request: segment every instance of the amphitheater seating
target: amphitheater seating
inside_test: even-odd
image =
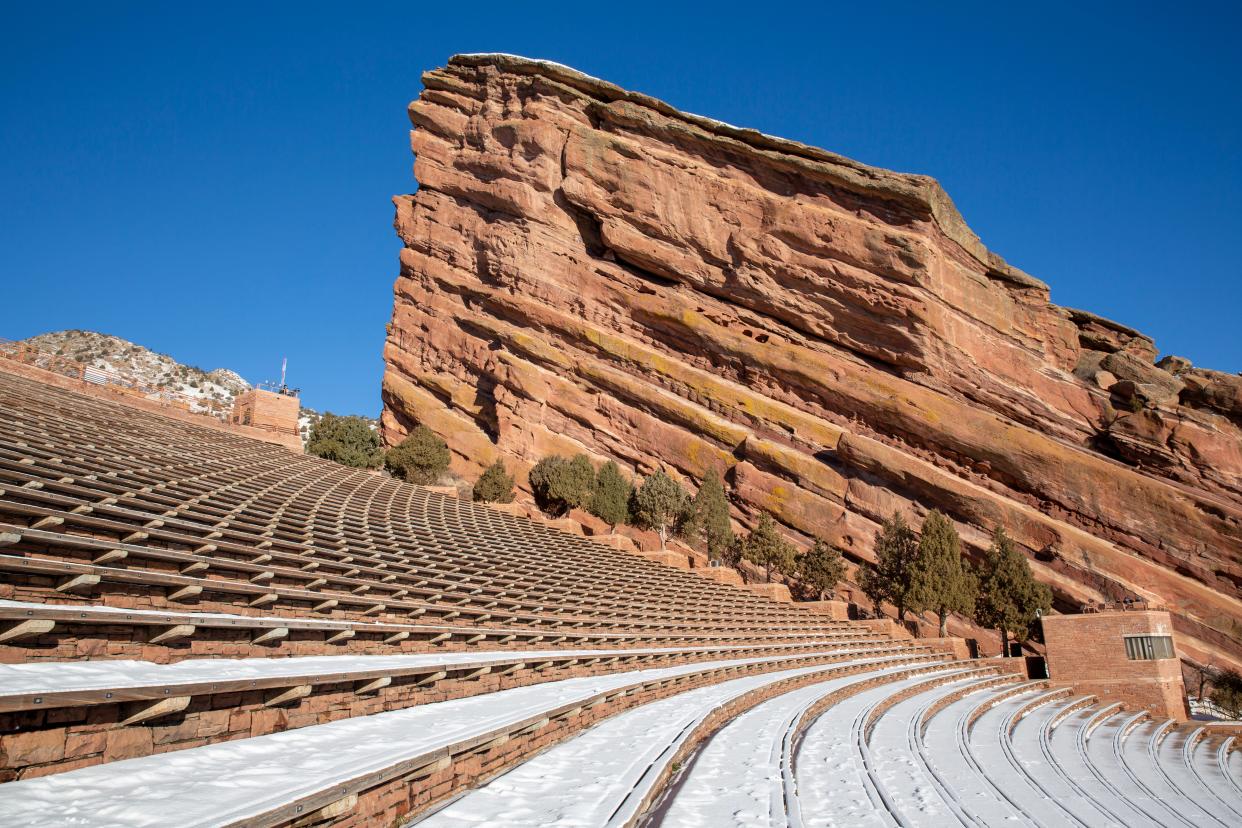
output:
[[[1242,809],[1233,740],[1136,716],[920,643],[899,640],[488,508],[211,428],[7,374],[0,360],[0,825],[167,825],[209,825],[385,825],[423,819],[430,825],[632,824],[641,817],[668,825],[822,824],[835,820],[898,824],[1103,824],[1109,822],[1231,824]]]

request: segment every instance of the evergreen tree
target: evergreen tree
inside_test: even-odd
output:
[[[475,502],[496,503],[511,503],[515,497],[513,477],[508,474],[502,461],[498,460],[487,468],[473,486],[472,493],[472,498]]]
[[[939,623],[939,636],[947,636],[947,616],[952,612],[969,613],[974,609],[978,586],[977,579],[962,556],[959,536],[952,522],[938,510],[932,510],[923,523],[918,555],[913,565],[910,607],[917,612],[932,611],[937,615]]]
[[[595,474],[588,458],[582,453],[569,460],[559,455],[551,455],[540,460],[530,471],[529,480],[536,502],[540,509],[553,516],[562,516],[572,509],[585,506],[590,502],[594,486]]]
[[[914,564],[918,556],[918,541],[900,513],[896,512],[883,522],[875,544],[876,563],[873,577],[879,581],[873,586],[877,593],[894,605],[897,611],[897,621],[903,622],[907,611],[911,606]]]
[[[706,547],[709,559],[719,561],[724,559],[728,547],[733,540],[728,501],[719,476],[714,468],[707,472],[693,500],[693,509],[696,519],[695,524],[696,536],[702,540]]]
[[[631,511],[636,522],[642,528],[656,531],[660,535],[661,549],[665,548],[667,537],[677,531],[691,505],[689,496],[683,487],[661,469],[646,477],[634,493],[631,505]]]
[[[771,583],[773,571],[788,574],[792,568],[795,555],[794,548],[779,531],[770,515],[766,512],[761,514],[756,526],[745,538],[742,549],[744,557],[749,561],[764,568],[766,580]]]
[[[737,568],[743,559],[743,553],[744,537],[737,535],[732,535],[731,539],[721,552],[721,563],[729,567]],[[745,578],[745,572],[741,573]]]
[[[596,476],[592,497],[587,507],[589,512],[614,527],[629,521],[629,504],[633,488],[631,482],[623,476],[616,462],[609,460],[600,469]]]
[[[378,435],[365,418],[356,415],[340,416],[330,413],[324,414],[312,427],[305,451],[309,454],[328,459],[349,467],[370,469],[377,468],[383,463],[384,453]]]
[[[864,562],[858,567],[857,576],[859,587],[871,602],[873,607],[873,612],[876,618],[883,618],[882,604],[887,598],[887,585],[875,565],[869,562]]]
[[[385,463],[390,471],[409,482],[426,485],[435,484],[441,475],[447,470],[450,460],[450,453],[445,441],[424,425],[419,425],[398,445],[390,449],[385,456]]]
[[[818,600],[826,591],[830,595],[845,573],[845,563],[839,549],[818,538],[811,549],[797,554],[794,564],[794,576],[800,582],[801,588],[813,600]]]
[[[976,607],[976,619],[981,625],[998,628],[1000,634],[1003,655],[1008,655],[1009,632],[1016,633],[1023,641],[1038,612],[1051,608],[1051,590],[1034,579],[1027,559],[1016,547],[1003,529],[998,527],[991,546],[981,569]]]

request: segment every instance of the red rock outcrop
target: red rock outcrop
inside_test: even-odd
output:
[[[459,56],[423,77],[425,90],[410,107],[418,193],[397,198],[396,228],[405,245],[385,357],[383,431],[391,444],[421,421],[448,439],[458,471],[470,475],[502,455],[521,473],[546,452],[584,452],[647,471],[662,463],[694,483],[712,465],[726,472],[739,521],[769,510],[794,534],[825,537],[859,560],[868,558],[876,522],[897,507],[914,516],[936,506],[956,519],[967,543],[980,548],[993,527],[1003,524],[1032,554],[1037,572],[1065,603],[1139,595],[1172,608],[1185,650],[1195,658],[1242,659],[1242,379],[1158,356],[1153,340],[1117,323],[1050,303],[1048,287],[985,249],[935,180],[866,166],[822,150],[702,118],[554,64],[498,55]]]

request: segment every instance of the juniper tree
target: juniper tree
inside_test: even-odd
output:
[[[931,611],[937,615],[939,623],[939,636],[947,636],[947,616],[952,612],[969,613],[974,609],[979,582],[962,556],[960,538],[951,521],[938,510],[932,510],[924,521],[918,545],[918,555],[912,567],[912,587],[909,599],[911,608],[917,612]]]
[[[811,595],[813,600],[817,600],[826,592],[831,593],[845,574],[845,563],[839,550],[821,539],[817,539],[811,549],[797,554],[794,563],[794,575],[800,583],[803,590]]]
[[[305,452],[354,468],[377,468],[384,462],[384,454],[379,437],[364,417],[354,415],[340,416],[328,412],[312,426]]]
[[[600,469],[596,475],[592,497],[587,507],[589,512],[614,527],[629,521],[629,503],[633,488],[631,482],[621,474],[620,469],[614,461],[609,460]]]
[[[871,591],[863,590],[874,600],[873,593],[893,604],[897,611],[897,621],[904,622],[906,612],[911,607],[914,567],[918,554],[918,541],[902,515],[896,511],[892,516],[883,522],[875,544],[876,561],[873,574],[868,574],[869,578],[876,579]]]
[[[559,455],[551,455],[540,460],[530,471],[529,480],[536,502],[540,509],[553,516],[562,516],[572,509],[585,506],[590,500],[594,486],[595,474],[588,458],[582,453],[569,460]]]
[[[719,476],[714,468],[708,470],[694,498],[692,507],[696,519],[695,523],[696,535],[701,538],[706,547],[709,559],[719,561],[725,558],[728,547],[733,540],[728,501]]]
[[[794,548],[779,531],[770,515],[766,512],[761,514],[757,524],[745,538],[742,547],[743,556],[749,561],[764,568],[766,580],[771,583],[773,571],[787,573],[792,569],[795,553]]]
[[[642,483],[634,492],[631,503],[631,511],[636,522],[642,528],[655,531],[659,534],[662,551],[670,534],[675,534],[690,507],[690,498],[684,488],[660,469],[645,478]]]
[[[390,449],[385,456],[385,463],[388,469],[408,482],[427,485],[434,484],[448,467],[450,459],[450,453],[445,441],[424,425],[419,425],[398,445]]]
[[[502,461],[498,460],[485,470],[473,486],[472,493],[472,498],[475,502],[496,503],[511,503],[515,497],[513,477],[508,474]]]
[[[858,584],[863,593],[872,603],[874,615],[878,618],[883,617],[882,603],[888,598],[887,585],[875,565],[869,562],[864,562],[858,567],[857,576]]]
[[[1008,655],[1009,632],[1015,632],[1023,641],[1038,612],[1051,608],[1051,590],[1034,580],[1027,558],[1019,551],[1003,529],[998,527],[980,571],[975,613],[977,621],[984,626],[997,628],[1000,632],[1002,653]]]

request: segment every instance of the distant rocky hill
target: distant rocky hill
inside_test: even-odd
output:
[[[193,411],[208,412],[214,409],[229,409],[235,396],[253,386],[236,372],[225,367],[208,370],[181,363],[169,355],[158,353],[136,343],[109,334],[75,329],[47,333],[29,338],[23,341],[45,352],[88,365],[99,370],[122,375],[157,389],[174,392],[190,399]],[[310,429],[320,416],[319,412],[303,407],[300,414],[299,426],[304,444],[308,438]]]

